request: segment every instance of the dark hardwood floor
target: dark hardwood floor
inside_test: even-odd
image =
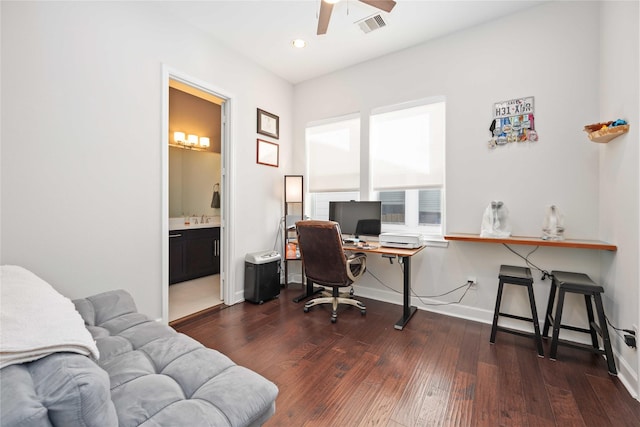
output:
[[[419,310],[402,332],[392,327],[401,315],[401,306],[360,298],[367,306],[367,314],[363,317],[355,307],[340,307],[337,324],[330,324],[330,307],[315,307],[305,314],[301,304],[292,303],[292,299],[301,289],[283,289],[280,298],[260,305],[241,303],[176,326],[178,330],[227,355],[238,364],[256,371],[277,384],[280,390],[273,418],[268,421],[267,426],[578,426],[640,426],[640,403],[632,398],[618,379],[608,374],[605,360],[596,355],[566,347],[560,347],[557,361],[537,357],[533,340],[499,332],[494,346],[489,343],[490,326]],[[549,352],[549,344],[545,341],[545,353]]]

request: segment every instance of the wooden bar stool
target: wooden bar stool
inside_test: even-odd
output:
[[[505,265],[500,265],[499,282],[490,340],[491,343],[495,343],[496,333],[500,331],[527,337],[534,337],[536,344],[539,357],[544,357],[544,353],[533,291],[533,280],[530,269],[526,267],[522,267]],[[503,290],[505,284],[524,286],[527,288],[532,317],[529,318],[501,312],[500,309]],[[500,316],[531,322],[533,323],[534,333],[528,333],[509,328],[503,327],[498,325],[498,320]]]
[[[587,274],[559,271],[551,271],[552,283],[546,313],[543,335],[547,337],[550,326],[553,325],[553,332],[549,359],[556,360],[558,345],[563,345],[600,354],[604,354],[607,360],[608,370],[611,375],[617,375],[617,372],[601,296],[604,291],[603,287],[595,284]],[[561,324],[565,293],[575,293],[584,295],[585,303],[589,325],[589,329]],[[558,340],[560,328],[590,334],[592,346],[579,343]],[[556,293],[559,295],[554,316],[552,314]],[[598,325],[594,320],[593,303],[595,303]],[[598,335],[602,337],[603,347],[601,350],[598,339]]]

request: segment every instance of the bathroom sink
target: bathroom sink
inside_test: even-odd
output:
[[[205,228],[220,227],[220,216],[210,216],[205,218],[205,222],[202,224],[202,217],[189,217],[189,224],[185,224],[185,217],[169,218],[169,231],[177,230]]]

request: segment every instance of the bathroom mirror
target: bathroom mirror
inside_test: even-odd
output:
[[[212,208],[211,204],[215,185],[220,182],[221,170],[221,164],[220,153],[205,152],[169,147],[169,216],[172,218],[190,215],[197,216],[220,216],[220,209]]]

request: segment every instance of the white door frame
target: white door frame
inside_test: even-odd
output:
[[[225,100],[222,106],[221,153],[221,179],[220,190],[222,195],[221,200],[221,247],[220,298],[228,305],[235,303],[232,285],[235,281],[234,270],[230,264],[233,257],[234,238],[233,229],[233,217],[234,204],[232,199],[234,184],[234,180],[231,173],[234,155],[234,132],[232,123],[235,116],[235,97],[229,92],[163,64],[162,69],[162,128],[161,132],[162,190],[162,216],[161,220],[162,228],[162,298],[162,321],[166,324],[169,318],[169,250],[168,246],[169,222],[169,173],[168,169],[169,151],[169,79],[176,80]]]

